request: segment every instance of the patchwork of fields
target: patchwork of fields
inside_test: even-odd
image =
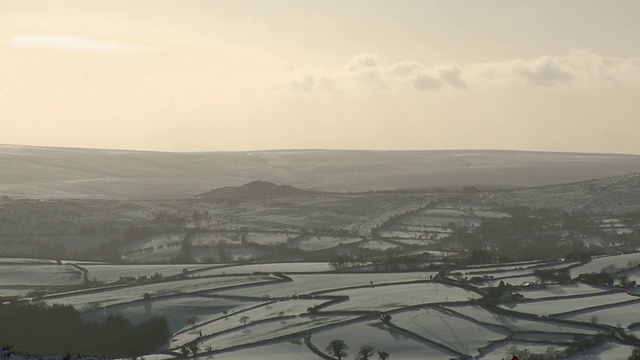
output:
[[[187,354],[203,359],[240,359],[271,358],[300,360],[329,358],[327,346],[332,340],[344,340],[350,357],[366,345],[389,354],[391,359],[503,358],[517,350],[571,359],[625,359],[640,343],[637,339],[640,320],[640,298],[636,288],[582,284],[575,278],[586,271],[616,268],[623,274],[636,275],[637,268],[629,268],[640,255],[636,253],[597,258],[585,263],[566,261],[534,261],[494,265],[473,266],[449,271],[379,273],[363,272],[335,273],[327,263],[180,265],[125,265],[42,261],[27,259],[0,259],[0,296],[47,304],[69,304],[82,311],[85,319],[98,320],[112,314],[122,314],[136,324],[155,316],[165,316],[173,337],[156,355],[162,358],[179,358]],[[535,269],[568,269],[573,280],[558,284],[536,285]],[[234,236],[214,234],[197,238],[201,242],[217,242]],[[316,238],[300,238],[300,245],[315,247]],[[278,241],[283,235],[275,234],[256,241]],[[467,281],[473,276],[485,279],[479,282]]]

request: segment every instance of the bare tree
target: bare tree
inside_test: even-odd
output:
[[[239,321],[243,323],[244,327],[245,331],[246,330],[246,326],[247,322],[251,319],[248,316],[244,316],[240,318]]]
[[[192,329],[195,333],[197,318],[196,316],[190,316],[187,320],[187,321],[190,325],[191,323]]]
[[[331,355],[336,357],[339,360],[341,360],[343,356],[344,357],[348,356],[348,354],[344,351],[349,348],[348,347],[346,343],[342,340],[336,339],[337,340],[332,340],[327,346],[325,349],[326,352]]]
[[[192,343],[188,345],[188,349],[191,354],[191,356],[195,359],[197,354],[199,350],[199,344],[198,346],[197,342],[192,342]]]
[[[356,357],[357,360],[369,360],[373,354],[373,352],[374,348],[370,346],[365,345],[360,348],[360,349],[357,354]]]
[[[388,360],[389,358],[389,353],[388,353],[385,351],[378,351],[378,356],[380,360]]]

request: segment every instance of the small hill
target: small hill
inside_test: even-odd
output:
[[[565,184],[513,190],[494,194],[491,199],[507,206],[518,206],[523,205],[538,208],[547,207],[564,209],[568,211],[583,210],[598,212],[622,213],[633,211],[640,211],[640,173],[636,172],[619,176]]]
[[[194,198],[204,200],[244,200],[266,198],[291,197],[294,196],[303,196],[319,194],[319,192],[308,191],[293,187],[289,185],[279,185],[266,181],[253,181],[240,186],[232,186],[215,189],[199,195]]]

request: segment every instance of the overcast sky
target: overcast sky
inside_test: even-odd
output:
[[[640,153],[640,1],[471,1],[378,1],[366,0],[320,1],[100,0],[56,1],[0,0],[0,143],[30,145],[184,151],[202,151],[313,148],[361,149],[512,149],[558,151]]]

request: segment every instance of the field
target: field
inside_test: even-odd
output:
[[[154,354],[165,359],[182,357],[183,348],[197,346],[199,359],[250,359],[255,357],[291,359],[320,359],[327,354],[326,345],[334,339],[343,340],[349,347],[348,353],[351,357],[364,345],[389,353],[392,359],[445,359],[470,357],[490,359],[504,357],[510,351],[527,349],[531,353],[558,353],[571,350],[568,359],[625,359],[639,343],[632,336],[638,334],[640,299],[633,289],[589,285],[572,280],[563,284],[535,285],[534,269],[569,267],[586,270],[610,264],[626,264],[636,253],[593,259],[595,265],[579,264],[569,261],[527,262],[459,268],[443,276],[434,272],[336,273],[325,263],[252,264],[246,265],[134,265],[60,263],[25,259],[5,259],[0,261],[3,281],[0,285],[1,296],[23,297],[30,290],[47,290],[38,296],[24,299],[33,302],[69,304],[82,310],[85,318],[98,320],[112,314],[121,314],[137,323],[158,315],[165,316],[173,333],[172,340]],[[498,300],[487,292],[488,284],[466,282],[454,273],[468,277],[477,275],[508,279],[532,278],[532,283],[522,287],[507,287]],[[577,339],[601,339],[577,351],[572,350]],[[84,287],[83,269],[102,282]],[[522,295],[503,299],[505,293]],[[19,283],[23,292],[14,291]]]

